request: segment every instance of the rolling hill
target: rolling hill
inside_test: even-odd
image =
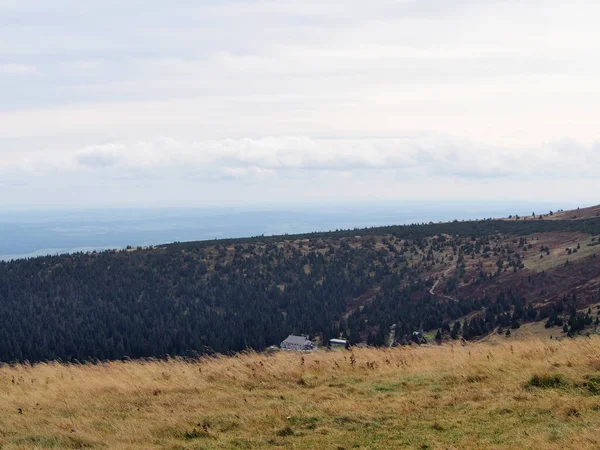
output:
[[[591,308],[600,302],[600,261],[597,257],[600,241],[600,218],[597,207],[528,217],[385,227],[305,234],[181,243],[145,248],[41,257],[0,263],[0,361],[92,361],[112,359],[177,356],[193,357],[205,354],[238,352],[250,348],[261,350],[280,341],[290,333],[306,333],[323,341],[342,335],[354,344],[365,343],[376,346],[409,342],[414,332],[424,330],[430,338],[438,332],[442,340],[476,340],[530,323],[543,322],[558,338],[596,332],[597,312]]]

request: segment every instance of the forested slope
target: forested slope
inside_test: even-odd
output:
[[[500,326],[513,326],[515,322],[545,319],[594,301],[596,290],[563,286],[561,299],[540,293],[552,282],[552,270],[567,270],[567,278],[581,272],[578,263],[592,268],[587,280],[594,278],[599,267],[594,251],[600,229],[600,218],[578,220],[495,220],[387,227],[292,236],[281,236],[172,244],[150,248],[43,257],[0,263],[0,360],[94,360],[239,351],[249,347],[259,350],[276,343],[292,332],[319,335],[323,339],[344,335],[354,343],[365,341],[375,345],[386,345],[389,326],[396,324],[395,338],[399,342],[421,328],[468,338],[484,334]],[[542,244],[544,236],[574,236],[586,246],[570,255],[568,262],[542,270],[536,267],[538,256],[551,255]],[[510,275],[526,273],[535,295],[518,288],[523,278],[510,281]],[[491,291],[481,290],[482,286],[497,286]],[[546,265],[554,258],[546,256]]]

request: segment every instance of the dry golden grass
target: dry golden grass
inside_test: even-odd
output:
[[[59,364],[22,365],[0,368],[0,449],[50,448],[183,449],[400,449],[447,449],[600,448],[600,338],[560,341],[510,341],[500,344],[384,349],[356,349],[353,353],[342,351],[303,354],[279,352],[273,356],[254,354],[215,358],[191,363],[177,360],[165,362],[113,362],[100,365],[67,366]]]

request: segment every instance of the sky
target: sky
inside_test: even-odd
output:
[[[438,201],[546,201],[591,204],[600,203],[600,26],[600,2],[589,0],[453,0],[294,0],[255,1],[153,0],[0,0],[0,208],[256,205],[419,200]]]

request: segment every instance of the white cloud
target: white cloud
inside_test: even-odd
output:
[[[76,154],[75,157],[76,162],[85,167],[92,168],[102,168],[114,166],[118,164],[122,157],[121,153],[124,149],[123,146],[107,145],[99,146],[87,148]]]
[[[504,180],[534,192],[528,181],[551,177],[592,180],[599,168],[600,117],[599,2],[586,0],[573,4],[558,0],[459,0],[450,2],[445,0],[334,0],[182,1],[176,6],[156,0],[107,0],[101,3],[58,0],[47,7],[34,0],[0,0],[0,42],[2,93],[0,117],[0,171],[34,187],[43,178],[46,186],[64,181],[97,183],[88,189],[68,190],[69,201],[111,195],[137,203],[152,182],[167,193],[176,182],[210,183],[215,192],[240,181],[264,187],[266,197],[298,193],[298,184],[310,185],[314,177],[322,177],[318,195],[335,197],[338,186],[322,180],[331,177],[353,195],[350,182],[370,192],[368,187],[403,178],[414,184],[450,179],[472,184],[461,195],[519,191]],[[569,196],[582,196],[580,185],[572,181]],[[139,196],[133,195],[133,182],[139,185]]]
[[[4,164],[4,171],[21,170],[27,172],[66,174],[84,171],[98,172],[115,177],[126,175],[141,179],[148,178],[191,177],[197,179],[243,178],[266,179],[305,176],[314,171],[349,174],[368,173],[376,177],[379,172],[395,173],[407,178],[426,177],[492,178],[501,177],[508,179],[551,177],[569,178],[596,177],[600,166],[600,144],[596,143],[586,146],[572,140],[565,139],[530,148],[493,147],[461,139],[431,135],[420,135],[391,139],[318,139],[296,136],[190,141],[161,137],[143,141],[107,143],[61,153],[58,159],[53,151],[27,153]]]

